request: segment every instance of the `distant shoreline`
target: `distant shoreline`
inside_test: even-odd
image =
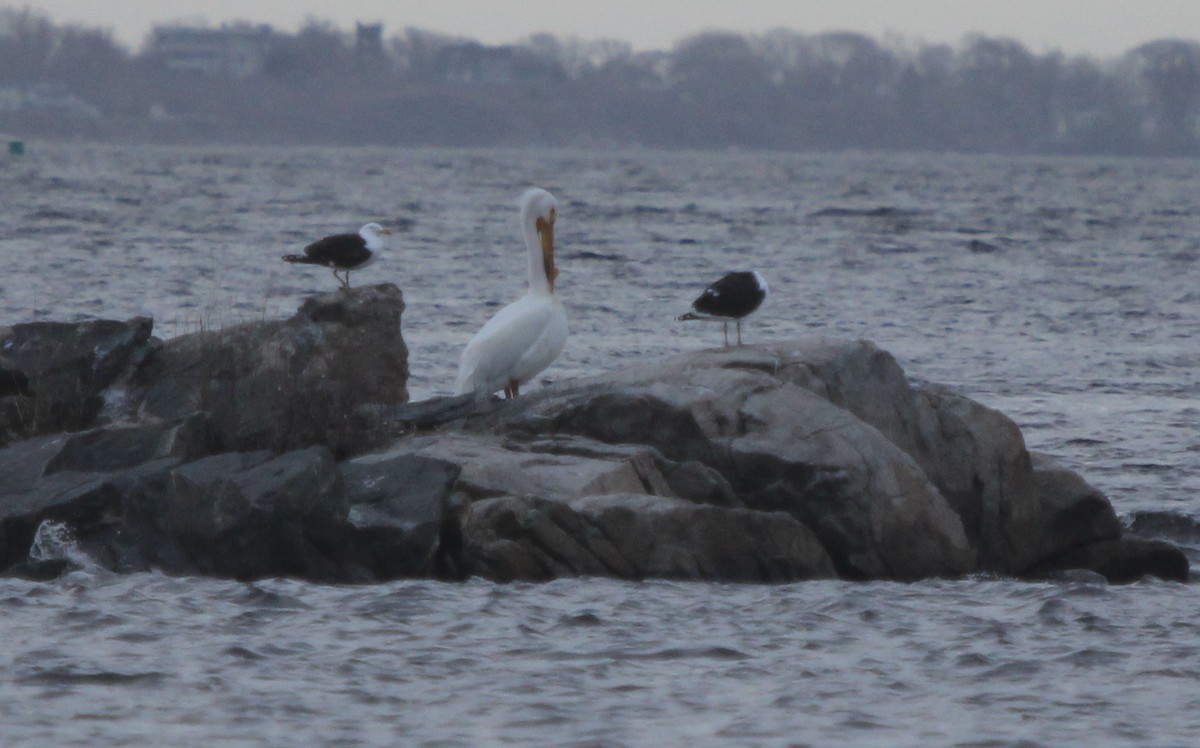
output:
[[[350,33],[314,20],[294,35],[265,26],[157,27],[145,49],[135,54],[116,44],[109,31],[57,25],[33,11],[0,10],[0,131],[25,140],[47,138],[155,144],[260,144],[470,147],[636,147],[697,150],[739,149],[788,152],[863,150],[1040,155],[1200,156],[1200,42],[1165,39],[1144,44],[1109,62],[1051,52],[1037,55],[1010,38],[970,37],[959,45],[903,45],[853,33],[803,34],[782,30],[754,36],[714,31],[685,39],[669,51],[635,52],[629,43],[558,38],[541,33],[518,45],[491,46],[414,29],[387,38],[381,24],[360,24]]]

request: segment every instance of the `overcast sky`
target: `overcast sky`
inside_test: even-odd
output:
[[[57,23],[75,22],[111,29],[122,44],[138,50],[153,25],[182,21],[213,24],[235,20],[268,23],[283,31],[294,32],[309,18],[332,21],[341,28],[352,28],[355,21],[384,22],[387,36],[411,27],[463,36],[491,44],[514,42],[538,32],[590,40],[605,38],[628,40],[638,49],[668,49],[681,38],[702,31],[723,29],[754,34],[780,27],[807,33],[852,30],[880,38],[890,32],[911,41],[956,43],[969,33],[1015,38],[1037,53],[1058,49],[1068,53],[1111,58],[1148,40],[1167,37],[1200,40],[1200,0],[568,0],[338,0],[332,3],[303,0],[0,0],[0,7],[28,7],[50,16]]]

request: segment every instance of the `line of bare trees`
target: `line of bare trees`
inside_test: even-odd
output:
[[[837,149],[846,148],[1055,153],[1200,155],[1200,43],[1165,39],[1142,45],[1111,61],[1032,52],[1013,40],[976,36],[955,46],[887,44],[855,33],[805,34],[782,30],[756,36],[711,32],[685,39],[668,51],[635,53],[627,43],[535,36],[520,44],[493,47],[413,29],[364,47],[361,36],[315,21],[294,35],[268,31],[250,74],[181,70],[151,44],[136,53],[122,47],[104,30],[58,25],[37,12],[0,8],[0,131],[118,140],[455,145],[630,145],[701,148]]]

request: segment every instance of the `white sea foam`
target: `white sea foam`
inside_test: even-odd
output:
[[[66,560],[82,567],[95,566],[80,547],[70,525],[64,521],[47,519],[41,522],[36,531],[28,553],[31,561],[53,561]]]

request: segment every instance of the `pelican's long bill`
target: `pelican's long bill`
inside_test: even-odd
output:
[[[554,259],[554,224],[557,212],[551,209],[549,221],[539,216],[536,221],[536,228],[540,238],[543,258],[543,266],[551,292],[554,291],[555,280],[558,274]]]

